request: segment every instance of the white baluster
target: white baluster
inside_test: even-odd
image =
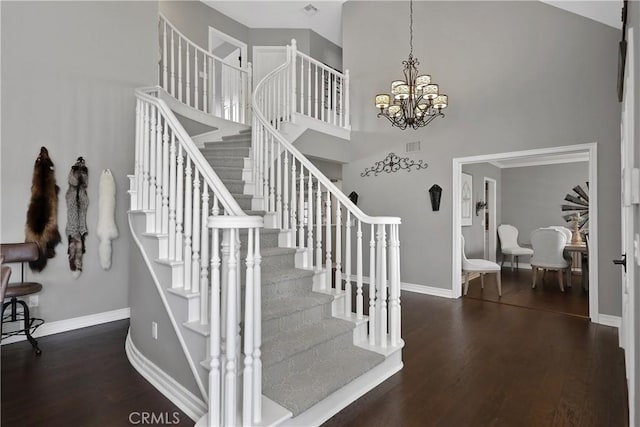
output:
[[[349,93],[350,87],[349,71],[348,68],[345,72],[345,83],[344,88],[345,92],[344,99],[345,100],[344,107],[344,127],[349,129],[350,125],[350,110],[349,106],[350,101],[350,97]]]
[[[143,156],[142,163],[143,161],[142,188],[142,210],[149,210],[149,144],[151,131],[150,126],[150,118],[149,114],[150,106],[146,101],[144,104],[144,127],[142,145],[143,143],[143,151],[142,149]]]
[[[275,149],[276,161],[276,207],[277,227],[281,229],[283,228],[283,216],[282,185],[282,167],[281,160],[282,156],[279,142],[275,143],[276,151]]]
[[[186,48],[186,58],[185,65],[186,69],[185,71],[186,83],[185,87],[186,97],[186,104],[191,107],[191,103],[190,101],[191,97],[190,72],[190,48],[189,44],[187,40],[185,40]]]
[[[375,345],[376,333],[376,280],[376,260],[375,237],[375,226],[371,224],[370,254],[369,258],[370,266],[369,278],[370,276],[369,290],[369,345]]]
[[[269,143],[270,141],[269,148],[270,157],[269,162],[269,169],[270,173],[269,178],[269,212],[276,212],[276,206],[275,183],[275,158],[274,137],[270,135]]]
[[[177,179],[176,200],[176,236],[175,245],[176,249],[175,258],[176,261],[183,261],[183,226],[184,210],[183,212],[184,202],[183,194],[184,186],[184,159],[182,146],[180,142],[178,144],[177,169],[176,175]]]
[[[358,320],[363,318],[363,252],[361,220],[358,220],[358,226],[356,234],[357,241],[356,268],[356,312]]]
[[[162,165],[162,211],[161,215],[162,219],[161,228],[161,233],[168,234],[169,208],[169,188],[170,184],[169,179],[170,172],[169,155],[169,124],[165,119],[163,124]]]
[[[320,119],[319,101],[318,89],[319,85],[319,77],[318,70],[319,68],[317,64],[315,66],[315,71],[314,92],[314,113],[313,117],[317,119]]]
[[[182,75],[182,39],[179,35],[178,42],[178,74],[177,78],[178,86],[178,99],[182,102],[184,102],[182,95],[183,91],[182,89],[183,84]]]
[[[340,93],[339,102],[339,111],[336,107],[337,113],[339,115],[338,120],[338,126],[343,127],[345,126],[344,121],[344,77],[340,77],[339,95]]]
[[[296,96],[298,92],[298,88],[296,72],[296,63],[297,55],[296,42],[294,38],[291,43],[291,78],[292,82],[291,89],[291,121],[294,122],[295,118],[294,114],[297,111],[296,106]]]
[[[219,203],[217,195],[214,192],[213,199],[213,200],[211,212],[212,216],[218,216],[220,212],[219,207]]]
[[[203,95],[202,99],[203,105],[203,111],[206,113],[210,113],[209,96],[209,75],[208,71],[210,62],[210,58],[209,58],[203,54],[203,85],[202,83],[203,91]]]
[[[261,266],[260,239],[260,228],[253,229],[255,235],[254,264],[254,303],[253,307],[254,313],[254,340],[253,361],[254,369],[253,373],[254,377],[253,384],[254,400],[253,413],[253,424],[259,424],[262,418],[261,404],[262,390],[262,373],[261,350]]]
[[[227,294],[226,313],[226,350],[225,383],[225,395],[224,422],[225,426],[234,426],[237,424],[236,419],[237,401],[236,397],[237,381],[236,354],[238,323],[238,313],[236,312],[237,280],[236,237],[237,229],[224,230],[229,236],[229,241],[228,276],[227,284],[228,288]]]
[[[321,101],[321,109],[320,120],[324,121],[325,119],[325,107],[326,109],[325,101],[325,97],[324,95],[326,90],[325,85],[325,71],[323,67],[321,70],[321,81],[320,79],[321,89],[320,93]]]
[[[193,218],[192,223],[192,261],[191,265],[192,271],[192,292],[196,293],[199,292],[200,262],[200,239],[201,235],[200,218],[200,174],[197,169],[194,170],[193,189],[193,203],[192,214]]]
[[[190,292],[192,284],[192,269],[190,263],[192,259],[191,243],[192,229],[192,209],[193,205],[192,196],[192,172],[191,161],[188,157],[185,159],[186,163],[184,187],[185,191],[184,206],[184,289]]]
[[[342,230],[341,207],[340,202],[336,200],[336,206],[335,243],[335,274],[334,278],[335,284],[335,288],[338,292],[342,290],[342,246]],[[348,299],[350,302],[350,295]],[[328,192],[328,197],[330,194]],[[346,284],[345,289],[346,291]]]
[[[320,271],[323,265],[322,262],[322,200],[320,183],[319,179],[317,184],[316,203],[316,271]],[[326,285],[326,281],[322,287],[324,288]],[[311,172],[309,172],[310,178],[311,176]]]
[[[296,161],[295,157],[291,154],[291,193],[290,222],[290,226],[292,238],[293,246],[295,247],[299,247],[297,240],[297,227],[298,227],[296,215],[297,215],[297,201],[298,197],[297,192],[297,182]]]
[[[220,97],[218,94],[216,83],[216,61],[212,57],[211,62],[211,69],[210,73],[211,77],[211,96],[210,94],[211,100],[211,113],[217,117],[221,117]]]
[[[304,79],[304,58],[300,56],[300,96],[299,103],[298,107],[299,113],[304,114],[304,94],[305,90]]]
[[[194,75],[193,79],[194,83],[194,101],[195,109],[199,109],[199,94],[198,89],[199,87],[198,82],[199,78],[198,73],[199,75],[198,60],[198,52],[196,48],[194,51]]]
[[[288,165],[289,155],[288,151],[283,150],[282,156],[284,156],[283,169],[283,197],[282,195],[283,203],[282,211],[283,215],[282,228],[285,230],[289,230],[289,184],[288,175],[289,169]]]
[[[148,222],[147,231],[155,231],[156,223],[159,219],[156,214],[156,147],[157,125],[156,121],[157,117],[157,111],[155,106],[150,105],[149,119],[150,123],[149,150],[149,188],[148,192],[149,204],[148,209],[155,213],[149,217]]]
[[[307,267],[313,267],[314,263],[314,257],[313,259],[314,250],[313,227],[314,222],[313,219],[314,214],[313,205],[313,195],[312,176],[310,172],[311,171],[307,171],[308,175],[308,186],[307,199],[306,216],[302,215],[304,221],[306,218],[307,234],[307,257],[308,263]],[[321,267],[316,263],[316,270]],[[304,178],[302,181],[302,186],[304,186]],[[303,169],[301,165],[301,173]]]
[[[175,30],[171,29],[171,74],[170,95],[175,96],[176,91],[175,87],[176,83],[175,70],[175,54],[174,35],[174,31]]]
[[[348,209],[345,211],[347,212],[345,228],[345,275],[344,273],[345,281],[345,315],[351,316],[352,310],[351,308],[352,304],[352,299],[351,295],[352,291],[351,276],[351,260],[352,256],[351,249],[351,223],[350,210]]]
[[[379,273],[378,275],[379,291],[378,295],[379,321],[379,339],[382,347],[387,347],[387,324],[388,320],[387,313],[387,266],[386,243],[386,229],[384,224],[380,224],[378,227],[378,237],[377,248],[379,257],[378,262]]]
[[[203,182],[202,202],[201,239],[201,256],[200,285],[200,301],[201,305],[200,318],[200,322],[204,325],[208,323],[208,306],[209,298],[208,293],[209,289],[208,284],[209,283],[207,263],[209,246],[209,230],[207,224],[207,218],[209,211],[209,188],[207,184]]]
[[[155,206],[155,233],[161,233],[162,229],[162,180],[163,172],[162,158],[163,151],[162,144],[163,138],[162,117],[158,108],[157,112],[156,125],[156,146],[155,151],[156,155],[156,159],[155,163],[156,167],[156,183]]]
[[[171,134],[170,156],[169,165],[170,165],[169,172],[169,221],[168,226],[169,258],[171,260],[176,260],[176,165],[176,141],[175,134],[173,131]]]
[[[260,151],[262,154],[263,167],[262,167],[263,199],[264,206],[266,211],[269,211],[270,205],[269,180],[268,176],[270,167],[269,164],[269,137],[265,131],[266,127],[263,130],[263,137],[260,139],[262,147]]]
[[[135,206],[133,200],[131,208],[133,210],[137,210],[142,208],[142,186],[143,174],[142,170],[143,148],[143,129],[144,123],[142,101],[139,99],[136,100],[136,137],[135,139],[136,145],[134,169],[136,190]]]
[[[222,398],[221,387],[221,373],[220,356],[221,344],[220,327],[221,329],[220,316],[221,312],[220,307],[220,266],[219,243],[219,230],[213,227],[212,232],[211,280],[210,328],[209,347],[210,360],[209,381],[209,426],[217,426],[221,425],[221,402]]]
[[[400,248],[400,234],[399,225],[395,224],[396,236],[396,268],[394,277],[397,301],[397,309],[395,321],[397,341],[394,345],[399,345],[402,336],[401,331],[401,287],[401,279]]]
[[[308,94],[307,99],[307,113],[306,115],[310,117],[312,116],[311,107],[312,98],[312,94],[311,87],[312,89],[311,80],[311,72],[312,64],[310,60],[308,60],[307,63],[307,90]]]
[[[162,86],[167,92],[169,88],[167,77],[167,23],[163,18],[161,21],[163,26],[163,33],[162,37],[163,41],[162,66]]]
[[[247,245],[245,285],[245,307],[244,312],[245,316],[244,323],[244,359],[243,382],[243,401],[242,403],[243,425],[250,425],[253,418],[254,393],[253,388],[253,371],[254,331],[255,323],[253,318],[255,309],[254,305],[255,301],[254,294],[254,262],[253,229],[247,229]]]
[[[332,239],[331,216],[331,194],[328,188],[327,189],[325,205],[325,217],[326,215],[325,224],[325,232],[326,236],[325,249],[326,247],[325,253],[326,261],[325,265],[326,271],[326,289],[332,289],[333,274],[332,251]]]
[[[390,305],[389,309],[390,313],[390,324],[389,329],[391,346],[396,346],[399,342],[397,323],[399,307],[398,301],[399,295],[399,287],[396,280],[397,276],[397,270],[398,266],[397,261],[397,252],[398,248],[397,243],[397,225],[390,225],[389,254],[389,269]]]
[[[332,80],[332,105],[332,123],[337,126],[337,113],[338,109],[337,100],[337,92],[338,76],[334,73],[331,74]]]

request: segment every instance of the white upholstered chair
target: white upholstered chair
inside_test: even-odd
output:
[[[465,277],[464,295],[467,295],[469,284],[469,277],[470,273],[475,272],[480,273],[481,283],[481,287],[484,288],[484,275],[487,273],[496,273],[496,278],[499,297],[501,294],[501,267],[496,263],[482,259],[467,259],[465,252],[465,241],[462,235],[462,270]]]
[[[518,229],[512,225],[506,224],[501,224],[498,228],[498,233],[500,240],[502,256],[502,261],[501,266],[503,266],[506,255],[511,257],[511,267],[513,272],[514,266],[514,258],[517,264],[520,256],[533,256],[533,251],[532,249],[519,246],[517,239],[518,239]]]
[[[532,288],[536,287],[536,278],[538,269],[558,271],[558,278],[561,291],[564,292],[563,275],[564,271],[571,268],[571,264],[568,260],[564,258],[563,253],[566,242],[565,234],[559,230],[552,228],[542,228],[533,231],[531,235],[531,242],[533,246],[533,255],[531,259],[532,275]]]
[[[569,228],[562,226],[551,226],[546,228],[550,228],[558,230],[564,234],[566,239],[566,243],[570,243],[572,239],[573,234],[571,230]]]
[[[572,241],[573,233],[569,228],[562,226],[550,226],[545,228],[550,228],[558,230],[563,233],[566,239],[566,244],[568,244]],[[573,264],[573,260],[571,254],[564,250],[563,255],[567,261],[571,265]],[[571,288],[571,268],[566,269],[567,281],[567,286]]]

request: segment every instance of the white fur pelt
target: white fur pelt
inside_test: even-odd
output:
[[[108,168],[102,171],[99,183],[98,217],[97,228],[97,236],[99,240],[99,253],[100,263],[103,269],[108,270],[111,266],[111,260],[112,248],[111,241],[119,236],[115,220],[116,186],[112,173]]]

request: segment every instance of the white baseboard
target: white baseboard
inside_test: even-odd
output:
[[[125,349],[128,359],[132,366],[150,383],[168,399],[194,421],[199,419],[208,412],[206,403],[192,393],[143,355],[135,346],[133,342],[129,331],[126,338]]]
[[[446,298],[453,299],[453,294],[451,289],[440,288],[424,285],[414,284],[401,282],[401,290],[404,291],[413,292],[428,295]]]
[[[46,322],[36,330],[33,336],[36,338],[59,333],[92,326],[119,320],[130,318],[130,307],[110,311],[72,318],[68,319],[50,322]],[[17,335],[5,338],[1,344],[4,345],[27,340],[25,335]]]
[[[401,290],[439,297],[448,298],[450,299],[454,297],[451,289],[442,288],[425,285],[401,282]],[[362,280],[364,284],[369,284],[369,277],[364,275]],[[351,274],[351,281],[356,283],[356,276]]]
[[[622,320],[620,316],[611,315],[603,314],[599,314],[598,317],[598,321],[594,323],[597,323],[602,325],[609,326],[619,328],[621,327],[621,320]]]

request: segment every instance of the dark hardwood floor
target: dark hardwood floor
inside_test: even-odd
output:
[[[512,272],[510,268],[505,267],[502,271],[502,297],[498,297],[495,274],[486,274],[484,289],[481,288],[480,278],[471,280],[468,293],[466,297],[539,310],[544,310],[589,318],[589,294],[582,289],[581,274],[572,274],[572,287],[568,288],[565,282],[565,293],[561,292],[556,272],[547,272],[543,281],[542,272],[538,273],[536,289],[531,288],[532,278],[531,270],[516,270]]]
[[[23,342],[1,346],[1,426],[6,427],[75,427],[82,426],[109,427],[130,426],[129,417],[139,424],[143,412],[154,413],[173,421],[173,413],[177,411],[178,426],[194,426],[192,420],[178,409],[141,376],[130,364],[125,353],[124,346],[129,320],[124,320],[49,336],[37,339],[43,352],[40,356],[35,356],[29,343]]]
[[[627,422],[626,389],[623,354],[618,347],[617,331],[613,328],[591,324],[588,320],[550,312],[530,310],[472,299],[450,300],[410,293],[402,293],[404,369],[329,420],[325,426],[453,426],[625,426]],[[139,375],[128,363],[124,351],[127,322],[123,321],[41,338],[42,357],[35,357],[26,342],[2,346],[2,426],[114,426],[129,426],[128,416],[133,411],[168,412],[179,411]],[[194,425],[187,416],[179,412],[180,425]]]

